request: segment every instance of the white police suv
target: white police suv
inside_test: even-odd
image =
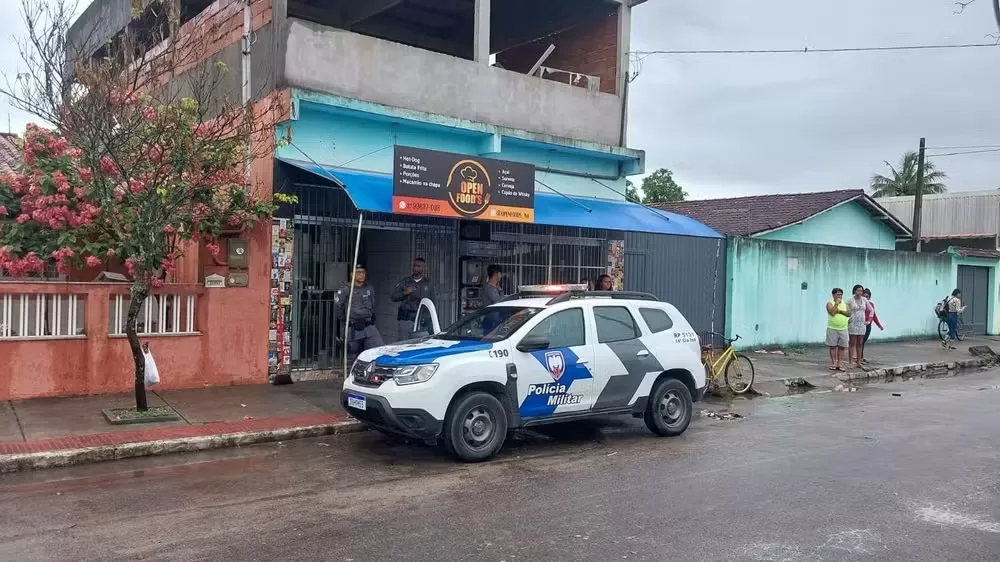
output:
[[[674,436],[685,432],[693,412],[693,402],[702,399],[706,390],[705,370],[701,363],[699,338],[676,308],[644,293],[586,291],[586,286],[522,287],[518,294],[468,315],[443,332],[438,329],[433,303],[423,301],[414,327],[429,319],[433,336],[365,351],[358,358],[344,384],[341,400],[347,412],[376,429],[442,445],[462,461],[484,461],[499,452],[510,430],[610,414],[630,414],[644,419],[648,428],[660,436]]]

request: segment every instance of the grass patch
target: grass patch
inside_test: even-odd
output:
[[[145,411],[138,411],[135,407],[127,408],[111,408],[103,410],[103,414],[109,422],[114,425],[131,424],[152,423],[170,421],[177,421],[181,419],[179,415],[171,408],[163,406],[150,407]]]

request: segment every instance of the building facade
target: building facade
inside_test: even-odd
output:
[[[996,333],[997,325],[988,311],[995,310],[995,291],[989,288],[996,271],[980,253],[918,253],[895,249],[910,239],[910,228],[883,205],[859,190],[776,195],[662,204],[663,208],[701,221],[728,236],[726,279],[726,326],[728,337],[742,336],[739,345],[750,349],[819,344],[824,340],[826,321],[824,307],[835,287],[849,293],[856,283],[870,289],[886,329],[872,334],[875,339],[913,339],[936,336],[939,323],[932,308],[956,286],[964,286],[970,309],[965,320],[967,326],[977,333]]]
[[[966,327],[978,334],[996,334],[1000,328],[1000,313],[996,305],[1000,288],[1000,281],[997,276],[997,267],[1000,256],[1000,190],[962,191],[925,195],[922,199],[920,238],[920,251],[924,253],[938,253],[952,256],[955,262],[954,286],[962,291],[967,310],[963,317]],[[879,203],[910,226],[914,216],[914,196],[879,198]],[[916,247],[916,241],[899,241],[898,249],[913,251]]]
[[[692,303],[689,314],[701,331],[725,322],[718,281],[726,265],[721,235],[696,220],[624,201],[625,177],[644,171],[644,153],[625,147],[630,21],[641,0],[457,0],[439,3],[420,0],[331,1],[283,0],[143,0],[94,0],[70,31],[68,43],[90,57],[122,33],[141,33],[146,25],[170,30],[170,41],[208,38],[189,68],[167,82],[181,87],[189,75],[222,64],[234,72],[221,86],[226,96],[258,104],[280,101],[267,122],[274,123],[267,156],[254,164],[253,180],[263,195],[279,192],[297,196],[297,203],[283,206],[271,223],[239,236],[249,254],[248,265],[219,260],[196,248],[189,252],[175,277],[150,302],[139,326],[143,340],[151,340],[165,388],[286,381],[296,372],[334,371],[343,359],[343,320],[336,317],[333,295],[347,280],[355,257],[367,267],[376,296],[378,327],[388,342],[396,339],[396,305],[387,296],[418,256],[426,260],[444,325],[476,306],[482,270],[492,262],[504,268],[507,293],[524,284],[586,282],[611,272],[619,287],[655,292],[673,301]],[[72,309],[74,321],[0,338],[0,358],[25,367],[0,376],[0,398],[120,391],[131,387],[127,345],[121,337],[122,311],[128,307],[123,286],[98,281],[93,271],[72,282],[0,284],[27,324]],[[673,259],[715,281],[715,286],[668,283],[672,276],[655,268],[658,261]]]

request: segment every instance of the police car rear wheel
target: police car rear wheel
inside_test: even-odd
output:
[[[644,420],[648,428],[653,432],[662,436],[674,436],[682,434],[689,425],[693,410],[693,403],[689,389],[683,382],[675,379],[662,379],[653,386],[644,416]]]
[[[448,448],[459,459],[468,462],[482,461],[492,457],[502,447],[507,431],[507,421],[504,407],[496,397],[484,392],[474,392],[459,399],[449,415],[446,425],[447,431],[446,436]]]

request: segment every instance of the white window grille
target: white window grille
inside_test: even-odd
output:
[[[85,337],[85,299],[78,295],[22,294],[1,294],[0,299],[0,340],[25,339],[52,339]]]
[[[137,333],[141,336],[159,335],[190,334],[197,333],[195,318],[196,295],[172,295],[158,294],[148,296],[142,306],[136,324]],[[109,334],[113,336],[126,336],[125,326],[131,301],[128,295],[113,295],[109,300]]]

